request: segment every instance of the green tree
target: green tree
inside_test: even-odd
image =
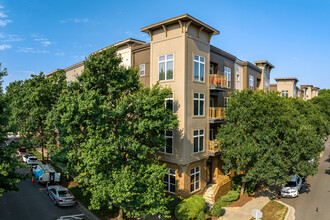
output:
[[[67,151],[68,168],[77,174],[75,180],[81,184],[87,191],[91,192],[91,208],[96,209],[106,206],[111,209],[113,205],[119,206],[128,216],[143,217],[150,215],[168,216],[169,212],[166,208],[169,199],[165,195],[162,179],[167,171],[165,165],[160,166],[157,159],[154,155],[164,144],[164,130],[172,130],[178,123],[174,114],[169,110],[165,108],[164,99],[170,95],[170,89],[161,89],[158,84],[151,88],[144,88],[139,79],[138,71],[133,68],[127,69],[120,66],[121,58],[117,56],[116,50],[113,48],[90,56],[85,62],[86,68],[76,82],[72,82],[66,91],[62,94],[53,111],[48,114],[48,129],[58,130],[58,136],[56,140],[60,142],[60,147],[56,145],[56,141],[50,140],[49,148]]]
[[[5,145],[6,138],[6,128],[8,120],[8,109],[5,107],[7,106],[4,99],[2,89],[2,77],[6,76],[7,72],[6,68],[1,69],[1,62],[0,65],[0,196],[2,196],[2,193],[10,191],[17,191],[18,189],[16,183],[18,183],[22,177],[20,174],[16,173],[16,169],[18,168],[18,162],[16,158],[14,158],[15,149],[11,145],[7,146]]]
[[[318,91],[318,96],[320,96],[326,94],[330,94],[330,89],[322,89]]]
[[[317,96],[308,101],[308,103],[312,104],[313,105],[315,114],[320,115],[322,119],[323,125],[319,126],[320,130],[320,134],[323,135],[323,139],[326,136],[330,135],[330,90],[328,89],[322,89]]]
[[[258,91],[245,90],[231,95],[229,106],[226,110],[226,124],[220,128],[216,139],[222,144],[221,149],[224,168],[228,171],[232,169],[237,173],[243,173],[241,193],[244,193],[245,182],[258,183],[263,182],[269,185],[282,184],[293,174],[306,176],[316,174],[317,170],[317,163],[321,149],[322,142],[320,136],[313,125],[309,124],[309,118],[296,106],[306,107],[302,100],[278,97],[278,93]],[[307,161],[313,158],[317,161],[313,165]]]
[[[9,128],[14,132],[19,132],[20,136],[20,143],[32,146],[41,146],[43,151],[50,135],[45,132],[46,123],[46,117],[49,111],[51,111],[58,98],[66,86],[65,74],[63,70],[53,73],[50,77],[46,77],[42,72],[38,75],[31,75],[31,78],[24,81],[16,81],[10,84],[7,88],[6,98],[9,104],[11,112]],[[42,153],[43,157],[44,153]]]

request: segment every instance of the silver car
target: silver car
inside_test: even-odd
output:
[[[67,188],[57,185],[51,185],[53,186],[49,186],[47,190],[47,193],[49,196],[53,201],[54,205],[63,206],[72,206],[76,204],[76,202],[75,198],[72,194]]]
[[[289,180],[285,186],[284,185],[281,191],[281,196],[284,197],[295,197],[299,196],[299,191],[301,190],[302,184],[302,178],[298,176],[294,175],[292,175],[290,181]]]

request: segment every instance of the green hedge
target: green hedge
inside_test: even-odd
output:
[[[180,220],[193,219],[197,218],[202,211],[203,213],[206,207],[206,203],[204,199],[203,198],[196,195],[194,195],[192,196],[187,198],[182,201],[176,206],[175,210],[175,214],[176,218]]]
[[[221,216],[222,208],[232,203],[238,199],[239,197],[239,192],[235,191],[229,191],[226,195],[222,196],[214,205],[212,209],[211,214],[214,216]]]

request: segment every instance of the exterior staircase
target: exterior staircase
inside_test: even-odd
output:
[[[214,203],[213,204],[212,199],[215,189],[216,191],[217,185],[218,184],[208,184],[207,187],[206,191],[203,196],[204,200],[205,198],[206,203],[209,208],[212,208]]]

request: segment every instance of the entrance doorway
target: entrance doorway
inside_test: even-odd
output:
[[[207,183],[209,184],[213,182],[212,179],[213,179],[212,176],[212,158],[209,158],[207,161],[207,174],[208,172],[207,179]]]

